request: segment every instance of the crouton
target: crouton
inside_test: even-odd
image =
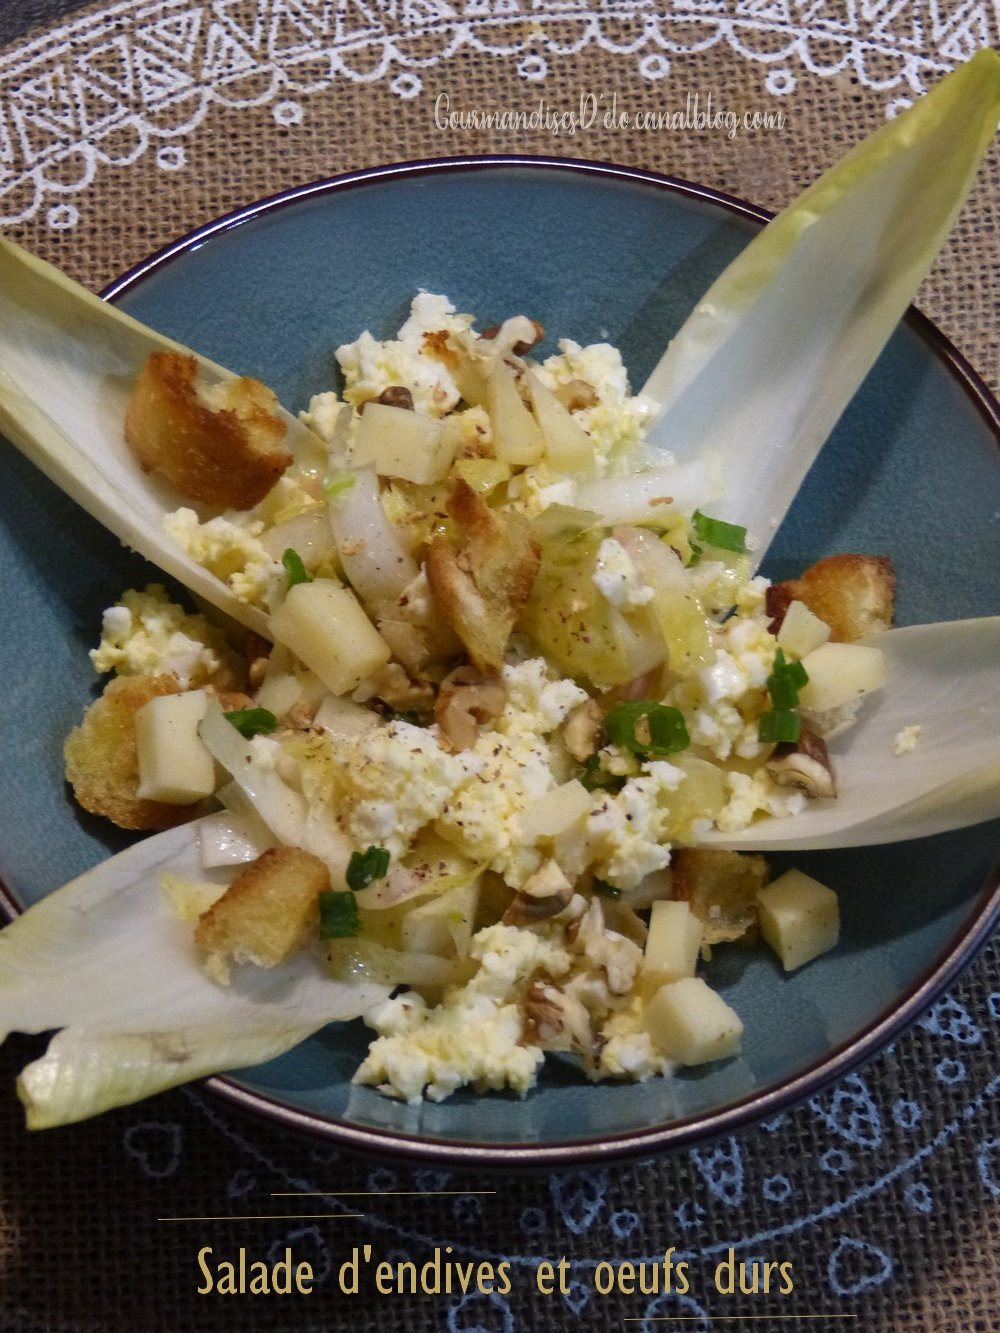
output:
[[[310,934],[319,930],[319,894],[330,889],[329,873],[324,863],[315,855],[294,846],[279,846],[270,848],[236,875],[221,898],[200,916],[195,930],[195,944],[206,972],[223,986],[230,982],[232,964],[250,963],[269,969],[290,957]]]
[[[776,583],[767,589],[766,610],[772,618],[771,631],[777,633],[790,602],[798,600],[830,627],[832,641],[851,642],[889,627],[892,621],[896,579],[891,561],[888,557],[851,554],[839,554],[824,558],[806,570],[800,578]]]
[[[755,937],[757,929],[756,897],[767,881],[767,867],[763,856],[713,848],[681,848],[673,853],[671,861],[671,898],[687,901],[692,911],[704,924],[703,943],[709,945],[721,942]]]
[[[248,510],[264,498],[291,462],[293,457],[284,446],[285,425],[278,412],[278,400],[271,390],[254,378],[237,378],[200,391],[196,384],[198,365],[195,357],[171,352],[151,353],[138,377],[125,416],[125,438],[145,472],[159,472],[182,497],[219,509]]]
[[[89,812],[107,817],[122,828],[145,830],[169,828],[192,818],[192,807],[138,798],[139,774],[135,732],[135,714],[154,697],[180,692],[181,686],[172,674],[116,676],[109,681],[102,694],[87,709],[80,725],[70,732],[64,746],[65,774],[80,805]]]
[[[528,598],[539,564],[539,548],[530,535],[527,519],[515,512],[497,513],[464,480],[456,479],[448,495],[447,510],[457,533],[458,547],[442,533],[431,541],[426,562],[426,573],[430,590],[445,619],[463,643],[474,666],[485,674],[499,672],[510,633]]]

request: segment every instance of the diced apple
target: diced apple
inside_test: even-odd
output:
[[[139,774],[138,798],[180,805],[192,804],[211,795],[216,785],[215,765],[211,755],[198,735],[198,725],[205,713],[208,697],[203,689],[154,697],[135,714],[135,733]]]
[[[799,689],[799,701],[804,708],[821,712],[839,707],[883,686],[885,682],[885,662],[881,650],[872,646],[853,643],[827,642],[810,652],[802,660],[809,677],[808,682]]]
[[[838,898],[834,891],[797,869],[793,868],[765,887],[757,895],[759,924],[762,937],[778,956],[785,971],[793,970],[837,946],[840,928]]]
[[[374,463],[378,475],[400,478],[418,484],[431,484],[444,479],[453,460],[458,439],[454,432],[443,430],[441,421],[409,409],[368,401],[358,421],[351,461],[354,467]]]
[[[323,682],[332,694],[341,695],[353,690],[361,681],[387,663],[391,655],[389,647],[370,620],[353,592],[333,579],[318,579],[294,585],[270,619],[276,638],[288,646]]]
[[[567,409],[534,373],[528,372],[526,379],[530,399],[536,421],[543,437],[546,457],[555,472],[593,476],[595,459],[593,442]]]
[[[579,780],[572,779],[567,782],[546,792],[518,815],[520,836],[525,844],[532,844],[542,837],[556,837],[565,832],[590,811],[594,803],[591,795]]]
[[[675,900],[658,900],[652,903],[642,967],[643,977],[662,984],[695,974],[703,936],[702,923],[691,910],[687,902]]]
[[[811,611],[804,602],[793,600],[789,603],[776,638],[781,647],[801,658],[828,642],[831,635],[831,627]]]
[[[685,1065],[696,1065],[730,1057],[739,1051],[743,1025],[735,1011],[700,977],[688,976],[668,983],[659,989],[645,1007],[645,1028],[664,1055]]]
[[[537,422],[523,402],[512,371],[501,359],[492,364],[488,386],[487,405],[494,432],[494,453],[499,460],[518,466],[532,465],[540,461],[545,451],[545,443]]]

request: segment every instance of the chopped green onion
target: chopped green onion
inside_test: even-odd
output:
[[[746,531],[745,527],[707,516],[697,509],[692,516],[692,523],[695,534],[703,543],[740,554],[746,553]]]
[[[330,474],[323,480],[323,490],[328,500],[336,501],[343,498],[356,484],[356,476],[352,470],[342,470]]]
[[[758,739],[764,743],[782,743],[797,742],[801,734],[801,717],[797,712],[786,709],[775,709],[761,714],[758,720]]]
[[[665,755],[688,748],[690,741],[682,713],[676,708],[650,700],[620,702],[611,708],[605,718],[605,731],[610,739],[635,755]]]
[[[587,791],[606,790],[616,792],[624,786],[626,780],[624,776],[611,773],[602,765],[600,753],[595,753],[586,760],[578,779]]]
[[[370,846],[363,852],[355,851],[351,854],[346,873],[346,882],[353,891],[365,888],[375,880],[386,876],[390,860],[390,852],[386,847]]]
[[[225,712],[224,716],[247,740],[258,734],[268,734],[274,732],[277,726],[277,720],[274,714],[266,708],[256,707]]]
[[[301,583],[312,582],[312,577],[308,572],[300,555],[292,548],[287,548],[283,553],[282,562],[287,572],[289,588]]]
[[[359,910],[354,893],[350,890],[344,891],[324,891],[319,894],[320,925],[318,930],[322,939],[331,939],[355,936],[361,933],[361,924]]]
[[[787,675],[777,675],[769,678],[767,683],[770,696],[773,705],[776,709],[787,710],[794,709],[799,701],[798,690],[794,682]]]
[[[806,668],[801,660],[794,658],[790,661],[786,660],[783,649],[779,646],[776,650],[771,676],[780,675],[786,677],[799,688],[807,683],[809,678]]]
[[[593,892],[599,896],[615,900],[621,899],[622,891],[619,887],[615,886],[604,880],[595,877],[593,884]]]
[[[786,661],[782,647],[777,647],[771,673],[767,678],[767,686],[774,708],[780,710],[788,710],[797,706],[799,702],[798,690],[808,682],[808,673],[800,660]]]

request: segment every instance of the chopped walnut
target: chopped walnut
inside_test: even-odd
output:
[[[557,384],[553,391],[558,400],[570,411],[586,410],[597,405],[599,398],[597,391],[590,383],[581,379],[575,378],[563,383]]]
[[[270,656],[273,646],[269,640],[252,631],[248,631],[243,641],[243,650],[248,666],[248,681],[251,688],[256,689],[262,682],[266,673]]]
[[[542,341],[545,335],[545,329],[540,323],[525,316],[515,316],[498,325],[491,326],[480,335],[483,340],[496,343],[498,354],[512,353],[516,356],[524,356]]]
[[[352,696],[356,702],[363,703],[376,699],[395,711],[420,713],[429,712],[434,706],[434,690],[428,683],[413,680],[398,662],[389,662],[361,684]]]
[[[831,798],[837,795],[835,776],[826,745],[822,737],[804,728],[797,742],[779,744],[775,749],[765,766],[777,783],[784,786],[794,786],[804,791],[809,798],[826,797]]]
[[[556,915],[569,905],[573,895],[573,886],[555,861],[550,860],[532,875],[516,895],[502,918],[502,924],[520,926],[547,919]]]
[[[498,675],[481,673],[468,664],[455,669],[442,681],[434,708],[435,718],[450,749],[457,752],[474,746],[481,725],[500,715],[506,703],[506,687]]]
[[[546,1045],[559,1037],[564,1028],[564,1016],[562,1007],[557,998],[558,993],[555,988],[542,982],[534,982],[523,997],[521,1008],[524,1027],[522,1038],[523,1044]]]
[[[563,741],[570,756],[578,762],[583,763],[593,755],[599,747],[603,721],[601,710],[596,700],[589,699],[571,712],[562,729]]]
[[[389,385],[376,398],[363,400],[357,406],[358,415],[362,415],[368,402],[374,401],[381,405],[391,406],[410,411],[414,411],[414,403],[411,391],[408,387],[401,385]]]

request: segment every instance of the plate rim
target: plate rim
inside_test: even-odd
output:
[[[233,1108],[269,1122],[353,1150],[427,1164],[535,1170],[604,1163],[671,1151],[720,1137],[788,1110],[854,1070],[910,1027],[924,1009],[970,967],[1000,921],[1000,855],[964,920],[953,932],[942,949],[894,1003],[854,1034],[802,1068],[792,1079],[762,1087],[708,1113],[689,1115],[646,1129],[544,1144],[456,1139],[375,1126],[368,1127],[287,1104],[224,1073],[193,1082]],[[762,227],[775,212],[721,190],[675,176],[606,161],[523,154],[488,154],[425,158],[389,163],[323,177],[253,200],[191,230],[131,266],[100,291],[112,303],[138,287],[146,277],[230,230],[308,200],[384,183],[464,172],[521,169],[632,182],[717,208]],[[902,319],[949,373],[978,412],[1000,450],[1000,404],[979,372],[934,321],[912,304]],[[0,912],[12,919],[26,910],[0,879]]]

